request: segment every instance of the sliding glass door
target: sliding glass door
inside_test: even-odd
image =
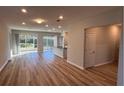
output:
[[[27,34],[20,34],[19,37],[19,52],[32,51],[36,50],[37,48],[37,37],[35,35]]]
[[[44,36],[43,39],[44,50],[46,51],[47,50],[52,50],[52,49],[54,46],[54,38],[51,36]]]

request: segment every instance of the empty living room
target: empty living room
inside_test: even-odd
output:
[[[0,86],[119,86],[124,85],[123,70],[123,52],[124,43],[123,22],[124,7],[120,6],[0,6]]]

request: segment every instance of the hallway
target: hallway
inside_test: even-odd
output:
[[[61,58],[56,56],[52,53],[50,52],[46,52],[42,53],[32,52],[32,53],[21,55],[14,58],[13,58],[12,62],[8,63],[8,64],[4,70],[0,73],[0,85],[40,85],[116,85],[116,80],[117,66],[114,64],[109,64],[97,67],[89,68],[85,70],[82,70],[76,67],[69,64]]]

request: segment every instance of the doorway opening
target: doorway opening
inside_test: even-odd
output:
[[[113,24],[115,25],[110,25],[95,27],[85,29],[85,40],[84,61],[84,66],[85,68],[94,67],[94,68],[101,67],[101,73],[102,71],[106,72],[104,71],[111,73],[109,72],[114,73],[113,77],[117,78],[117,74],[119,58],[120,39],[121,35],[121,31],[122,27],[121,24]],[[103,65],[104,67],[104,68],[102,67]]]

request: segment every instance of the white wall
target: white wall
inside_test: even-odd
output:
[[[9,40],[9,31],[7,27],[4,23],[4,21],[3,23],[1,19],[0,22],[0,69],[1,67],[10,57],[10,53]]]
[[[64,38],[63,37],[64,41],[64,46],[67,46],[68,44],[68,32],[64,32],[63,34]]]
[[[89,17],[84,20],[74,20],[71,22],[69,27],[68,28],[68,46],[67,59],[69,62],[73,62],[72,63],[82,67],[85,67],[83,66],[84,64],[84,29],[89,27],[98,26],[106,25],[108,24],[121,23],[122,19],[122,9],[120,8],[116,8],[118,9],[113,9],[113,10],[102,13],[95,16],[93,16]]]
[[[121,39],[120,48],[120,52],[119,56],[120,54],[119,59],[119,65],[118,74],[118,78],[117,85],[122,86],[124,86],[124,56],[123,58],[124,52],[124,6],[123,9],[123,30],[121,34]]]

